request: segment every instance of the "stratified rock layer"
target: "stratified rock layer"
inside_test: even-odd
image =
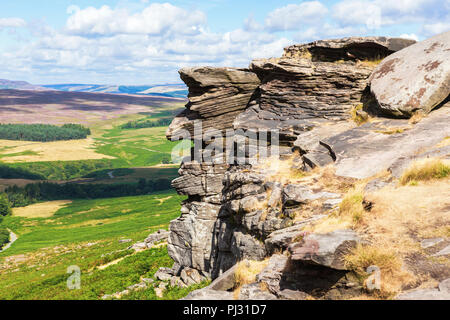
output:
[[[241,111],[245,109],[252,96],[260,83],[258,77],[253,73],[246,69],[224,68],[200,67],[198,68],[186,68],[179,71],[181,79],[186,83],[189,88],[189,102],[186,106],[187,109],[177,116],[169,128],[166,135],[168,139],[176,139],[181,136],[185,136],[184,130],[188,131],[192,139],[200,138],[198,135],[209,129],[224,130],[231,127],[235,118]],[[194,132],[194,124],[195,120],[201,120],[202,131],[198,132]]]
[[[367,97],[368,78],[378,62],[396,51],[410,46],[415,41],[380,37],[369,37],[319,41],[286,48],[284,56],[276,59],[254,60],[248,69],[216,68],[205,67],[180,70],[180,75],[189,87],[189,101],[184,112],[173,121],[167,133],[168,138],[177,138],[188,132],[191,140],[200,141],[202,133],[213,128],[223,131],[232,128],[242,130],[237,136],[263,130],[278,129],[281,154],[279,158],[249,164],[234,162],[220,164],[200,158],[183,162],[179,171],[180,177],[173,181],[174,188],[189,198],[183,203],[180,217],[171,222],[168,250],[175,263],[171,271],[175,280],[185,278],[184,283],[191,282],[185,275],[196,268],[202,276],[207,275],[216,280],[211,286],[191,294],[187,299],[226,299],[234,296],[229,292],[235,288],[233,266],[244,259],[261,261],[272,255],[267,267],[257,276],[257,283],[242,286],[239,299],[306,299],[310,297],[329,299],[342,299],[362,294],[363,288],[351,271],[346,268],[343,257],[362,240],[361,235],[349,230],[336,230],[323,234],[307,231],[336,211],[343,198],[344,191],[318,182],[318,177],[296,180],[294,172],[300,176],[313,168],[331,165],[336,169],[335,182],[344,183],[371,176],[389,168],[393,176],[417,157],[446,156],[449,150],[436,144],[448,135],[449,109],[446,105],[418,123],[412,124],[402,119],[377,119],[361,126],[349,120],[356,107],[360,108]],[[222,144],[221,139],[210,139],[199,144],[191,153],[205,154],[208,148]],[[286,179],[275,164],[281,159],[289,159]],[[194,132],[194,122],[202,119],[202,131]],[[383,180],[369,187],[374,188],[392,182]],[[247,160],[252,157],[250,148],[244,148]],[[216,150],[213,159],[219,159],[224,153]],[[256,140],[249,135],[245,141]]]

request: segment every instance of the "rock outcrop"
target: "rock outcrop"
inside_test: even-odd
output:
[[[374,71],[369,80],[371,91],[374,95],[377,101],[379,109],[383,112],[392,116],[405,117],[410,117],[416,112],[428,113],[433,109],[441,104],[445,99],[449,97],[450,85],[450,31],[413,45],[400,52],[394,53],[382,62]]]
[[[376,190],[392,183],[400,171],[416,159],[430,155],[450,156],[447,145],[437,145],[450,134],[448,125],[450,118],[449,105],[444,105],[416,124],[402,119],[371,118],[361,110],[370,98],[369,77],[373,81],[377,63],[383,63],[398,51],[398,56],[411,47],[415,41],[381,37],[369,37],[319,41],[286,48],[283,57],[254,60],[248,69],[217,68],[201,67],[180,70],[180,75],[189,88],[189,101],[184,112],[173,121],[167,133],[168,139],[187,136],[198,144],[191,153],[196,159],[184,159],[179,171],[180,177],[173,181],[173,188],[189,197],[182,205],[181,216],[171,223],[167,249],[175,263],[173,268],[165,271],[175,282],[194,283],[208,276],[216,280],[205,289],[191,293],[186,299],[230,299],[236,296],[229,292],[236,288],[233,265],[244,259],[261,261],[271,257],[267,267],[257,275],[255,283],[243,284],[238,295],[239,299],[304,299],[308,298],[339,299],[354,297],[364,293],[363,285],[344,262],[344,256],[359,245],[370,243],[364,235],[349,228],[350,223],[329,232],[315,232],[315,227],[338,211],[346,191],[360,179],[366,179],[388,169],[392,172],[390,180],[380,178],[367,184],[366,190]],[[326,166],[333,168],[333,181],[312,169]],[[220,136],[203,140],[201,135],[210,129],[217,129]],[[260,153],[260,147],[271,147],[277,143],[280,153]],[[269,132],[271,139],[277,133],[278,139],[261,142],[262,132]],[[351,120],[356,115],[363,116],[367,124],[359,125]],[[202,130],[194,133],[194,122],[202,120]],[[244,155],[244,163],[234,156],[242,150]],[[212,150],[213,157],[206,160],[202,156]],[[239,146],[235,137],[242,137],[245,145]],[[372,203],[364,203],[364,210],[371,211]],[[237,130],[231,137],[224,133],[231,129]],[[232,152],[218,148],[232,145]],[[447,73],[449,65],[443,64]]]
[[[201,120],[202,128],[205,131],[209,129],[224,130],[231,127],[236,116],[246,108],[251,98],[254,94],[260,83],[258,77],[251,71],[245,69],[201,67],[199,68],[187,68],[180,70],[180,77],[187,85],[189,89],[189,102],[186,107],[185,111],[178,115],[170,126],[167,132],[168,139],[178,139],[185,135],[184,130],[188,131],[192,139],[202,139],[198,135],[204,132],[194,132],[194,124],[195,120]]]

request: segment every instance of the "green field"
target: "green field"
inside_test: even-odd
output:
[[[127,248],[133,243],[144,240],[147,235],[161,228],[167,229],[169,222],[179,216],[180,202],[183,198],[172,192],[168,192],[145,196],[94,200],[78,200],[58,210],[51,218],[28,218],[9,216],[5,218],[4,224],[19,236],[18,240],[6,251],[0,254],[0,299],[99,299],[105,294],[110,294],[124,290],[128,286],[139,283],[141,278],[151,278],[160,267],[170,267],[173,263],[169,257],[165,247],[135,253]],[[80,266],[82,273],[80,290],[68,290],[65,284],[69,276],[66,272],[70,265]],[[132,293],[122,299],[156,299],[154,289],[149,289]],[[194,288],[170,288],[163,299],[178,299]],[[102,270],[96,268],[124,256],[123,260]],[[131,243],[119,243],[119,239],[132,239]]]
[[[146,114],[128,115],[112,120],[105,121],[94,124],[90,127],[95,144],[95,149],[97,153],[113,157],[113,159],[99,159],[68,161],[44,161],[11,163],[2,165],[15,169],[21,169],[22,173],[15,173],[14,178],[34,176],[38,179],[59,180],[65,180],[76,179],[91,175],[98,171],[105,171],[109,169],[118,169],[140,167],[151,167],[171,163],[171,150],[180,142],[171,142],[166,139],[165,134],[167,127],[159,127],[136,129],[123,129],[122,125],[129,121],[147,120],[154,121],[175,114],[178,109],[173,107],[154,114]],[[26,151],[19,154],[2,155],[4,159],[20,155],[32,155],[33,151]],[[190,142],[181,142],[186,148],[190,148]],[[148,179],[153,176],[143,176]]]
[[[143,241],[149,234],[161,229],[167,229],[170,221],[178,217],[180,213],[180,204],[184,197],[177,195],[174,190],[139,196],[96,199],[64,199],[61,204],[41,203],[44,212],[37,212],[34,206],[21,208],[20,215],[6,216],[1,224],[19,236],[9,249],[0,254],[0,299],[80,299],[99,300],[102,296],[124,291],[128,286],[140,283],[145,278],[153,278],[155,272],[161,267],[171,267],[173,262],[168,255],[166,246],[138,252],[128,249],[131,244]],[[178,105],[153,113],[136,114],[99,122],[90,125],[94,142],[93,152],[111,157],[111,159],[98,159],[66,161],[20,161],[16,163],[0,163],[0,176],[5,178],[2,183],[30,183],[34,180],[49,180],[61,183],[67,181],[80,184],[137,184],[143,180],[174,179],[178,174],[178,164],[170,164],[172,148],[177,144],[164,138],[167,127],[133,128],[124,128],[124,124],[130,122],[155,121],[175,115]],[[81,270],[81,290],[68,290],[67,283],[69,266],[78,266]],[[195,289],[207,285],[203,283],[189,288],[167,288],[162,299],[180,299]],[[120,299],[158,299],[152,285],[142,291],[132,291]],[[4,160],[9,157],[34,155],[24,147],[23,153],[4,156]],[[132,240],[126,243],[119,243],[124,239]],[[183,145],[190,149],[190,142]],[[13,179],[28,179],[19,182]],[[159,283],[155,279],[155,288]]]

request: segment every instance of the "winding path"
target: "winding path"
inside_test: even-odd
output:
[[[10,239],[9,243],[4,246],[3,249],[0,249],[0,252],[3,252],[9,248],[18,238],[18,236],[10,230],[8,229],[10,233]]]

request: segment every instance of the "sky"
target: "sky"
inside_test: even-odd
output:
[[[275,1],[255,0],[177,0],[162,2],[147,0],[15,0],[0,2],[0,79],[21,80],[36,84],[75,83],[122,85],[142,85],[180,83],[178,70],[183,67],[206,65],[213,66],[247,67],[252,59],[282,56],[284,47],[297,43],[350,36],[386,36],[411,38],[419,41],[450,30],[450,0],[341,0],[305,1],[279,0]]]

